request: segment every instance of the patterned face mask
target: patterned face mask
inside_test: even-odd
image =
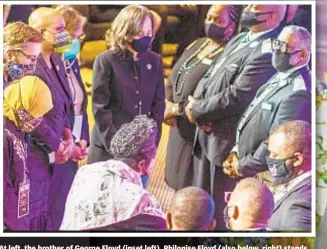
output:
[[[18,128],[23,132],[27,132],[27,133],[31,132],[37,128],[40,124],[42,120],[42,117],[36,118],[33,117],[27,113],[24,109],[20,109],[17,113]]]
[[[21,78],[24,76],[33,74],[35,70],[36,66],[36,64],[21,64],[10,61],[5,65],[5,69],[8,73],[11,79],[13,80]]]
[[[68,52],[72,49],[72,38],[67,31],[64,31],[58,34],[55,34],[56,40],[55,45],[54,43],[53,47],[55,51],[56,52],[60,54],[64,54]]]

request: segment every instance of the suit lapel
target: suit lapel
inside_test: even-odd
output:
[[[305,67],[298,70],[297,70],[290,75],[288,76],[286,80],[288,81],[286,84],[282,85],[277,84],[273,90],[259,102],[256,105],[252,110],[250,114],[249,113],[246,119],[242,124],[242,125],[237,128],[241,131],[243,128],[249,121],[257,112],[263,102],[271,98],[275,93],[279,91],[291,83],[293,78],[294,78],[303,73],[305,73],[309,71],[309,67]],[[273,78],[278,74],[276,74],[264,85],[263,89],[259,89],[256,96],[259,97],[264,91],[268,86],[268,85],[273,83],[277,81]],[[272,80],[271,82],[269,81]]]
[[[306,178],[295,186],[286,194],[279,200],[275,204],[274,208],[274,212],[278,209],[285,199],[286,199],[294,192],[304,187],[305,186],[310,184],[311,182],[311,176]]]
[[[61,60],[61,59],[56,58],[56,54],[53,53],[51,56],[51,61],[53,68],[54,68],[57,75],[60,83],[65,92],[67,97],[72,101],[71,91],[69,87],[69,83],[67,78],[66,78],[64,66]]]

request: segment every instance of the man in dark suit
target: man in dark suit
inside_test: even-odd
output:
[[[247,177],[252,176],[262,171],[268,170],[266,160],[266,156],[268,156],[267,141],[270,131],[277,127],[282,123],[293,120],[302,120],[310,122],[311,118],[311,72],[307,65],[310,59],[311,45],[311,35],[305,28],[297,26],[287,26],[282,31],[277,40],[273,41],[273,51],[272,63],[278,72],[258,91],[256,97],[252,102],[240,120],[238,124],[236,136],[236,145],[229,156],[224,163],[225,172],[232,177],[239,176]]]
[[[269,157],[267,157],[267,162],[269,170],[272,176],[272,181],[274,188],[274,198],[275,204],[274,211],[269,223],[269,227],[276,231],[311,231],[311,220],[312,216],[311,199],[311,190],[312,186],[311,175],[311,124],[307,122],[299,120],[295,120],[283,124],[276,128],[269,137],[268,143]]]
[[[246,178],[239,182],[236,186],[232,193],[228,202],[225,208],[224,216],[226,224],[228,228],[234,231],[244,231],[263,232],[269,230],[268,226],[268,222],[272,215],[274,207],[274,199],[272,194],[268,188],[264,184],[253,178]]]
[[[216,207],[217,230],[226,230],[223,214],[225,195],[233,190],[236,182],[224,175],[222,168],[223,161],[231,150],[235,141],[235,135],[237,123],[248,104],[253,100],[256,91],[276,72],[271,63],[270,43],[272,38],[279,36],[276,30],[285,14],[286,6],[278,5],[248,5],[244,11],[242,18],[242,24],[248,26],[251,31],[240,34],[230,41],[222,54],[203,77],[194,93],[194,99],[189,96],[189,103],[184,110],[190,122],[198,125],[195,136],[194,151],[194,185],[203,188],[213,195]]]

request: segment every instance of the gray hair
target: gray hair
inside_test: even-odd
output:
[[[311,53],[311,35],[309,31],[305,28],[300,26],[292,25],[288,25],[290,26],[285,26],[281,33],[286,32],[290,33],[299,40],[301,45],[309,52]]]
[[[156,141],[158,130],[156,122],[144,115],[140,115],[135,117],[130,123],[123,124],[113,137],[111,141],[110,148],[111,153],[115,159],[122,158],[126,159],[130,158],[134,156],[142,155],[148,159],[152,159],[155,157],[156,147]]]

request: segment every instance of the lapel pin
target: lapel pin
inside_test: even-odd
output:
[[[60,69],[59,65],[56,65],[56,70],[59,71]]]
[[[151,64],[147,64],[147,69],[150,70],[151,70],[152,66]]]

